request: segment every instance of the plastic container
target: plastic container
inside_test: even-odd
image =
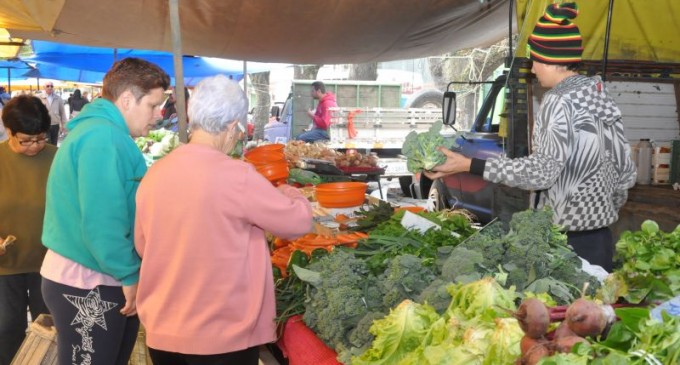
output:
[[[640,185],[649,185],[651,182],[652,174],[652,161],[653,147],[649,139],[641,139],[637,145],[637,160],[636,158],[637,166],[637,174],[636,183]]]
[[[341,208],[354,207],[362,205],[365,199],[367,184],[362,182],[337,182],[331,183],[318,184],[315,188],[315,195],[316,199],[321,206],[325,208]]]

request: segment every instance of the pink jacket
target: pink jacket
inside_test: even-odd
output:
[[[327,92],[322,98],[317,106],[313,120],[314,125],[317,129],[328,130],[330,126],[331,122],[331,114],[327,108],[333,107],[337,107],[336,99],[334,94]]]
[[[278,236],[292,238],[309,232],[312,227],[312,214],[310,204],[297,189],[288,186],[276,189],[249,164],[230,158],[208,146],[189,144],[180,147],[153,165],[143,179],[138,189],[135,234],[135,246],[142,260],[137,298],[138,313],[146,332],[148,346],[156,349],[187,354],[218,354],[240,350],[275,340],[275,301],[271,261],[264,234],[266,230]]]

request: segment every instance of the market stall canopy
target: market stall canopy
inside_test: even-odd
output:
[[[0,60],[0,82],[8,84],[9,90],[11,90],[11,82],[18,80],[24,80],[26,77],[22,75],[33,68],[25,62],[15,59],[11,60]]]
[[[613,4],[608,55],[608,60],[647,61],[661,63],[680,63],[680,13],[680,0],[614,0]],[[608,12],[610,1],[576,0],[579,8],[579,14],[573,22],[578,25],[584,40],[583,60],[601,60],[603,55]],[[556,2],[552,0],[517,0],[517,17],[520,39],[516,54],[521,57],[527,57],[526,45],[528,36],[530,35],[537,20],[543,13],[547,5]]]
[[[257,0],[222,0],[184,1],[179,4],[183,54],[267,62],[306,63],[355,63],[414,58],[438,54],[469,47],[490,45],[508,35],[509,0],[307,0],[285,1]],[[95,46],[172,51],[168,0],[4,0],[0,10],[0,28],[7,28],[13,36]]]
[[[3,28],[0,28],[0,59],[9,58],[14,58],[18,55],[20,48],[24,43],[22,39],[12,38],[7,30]]]
[[[128,57],[138,57],[155,63],[165,70],[170,76],[174,76],[173,57],[172,53],[146,50],[120,49],[71,45],[44,41],[32,41],[34,55],[27,57],[22,57],[24,61],[35,63],[42,76],[54,79],[85,82],[100,82],[105,72],[109,70],[114,61]],[[185,80],[198,80],[205,77],[220,74],[227,75],[239,81],[243,76],[243,62],[231,60],[201,57],[183,56],[183,63]],[[247,68],[249,73],[268,71],[273,68],[287,65],[256,63],[248,63]]]

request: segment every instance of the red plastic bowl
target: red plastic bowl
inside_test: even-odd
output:
[[[339,182],[335,183],[328,183],[320,184],[315,187],[315,195],[318,202],[322,207],[331,208],[343,208],[359,206],[363,204],[367,187],[367,184],[362,182]]]

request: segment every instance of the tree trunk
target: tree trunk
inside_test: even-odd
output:
[[[252,121],[254,126],[253,140],[257,141],[258,140],[264,139],[264,126],[268,123],[271,106],[271,97],[269,91],[269,81],[270,71],[251,74],[251,86],[255,92],[256,98],[256,102],[254,108]]]
[[[315,65],[294,65],[294,79],[301,80],[315,80],[317,76],[319,69],[324,65],[320,64]]]
[[[350,65],[349,80],[357,80],[376,81],[378,75],[377,73],[378,65],[375,61],[374,63],[370,63],[354,64]]]

